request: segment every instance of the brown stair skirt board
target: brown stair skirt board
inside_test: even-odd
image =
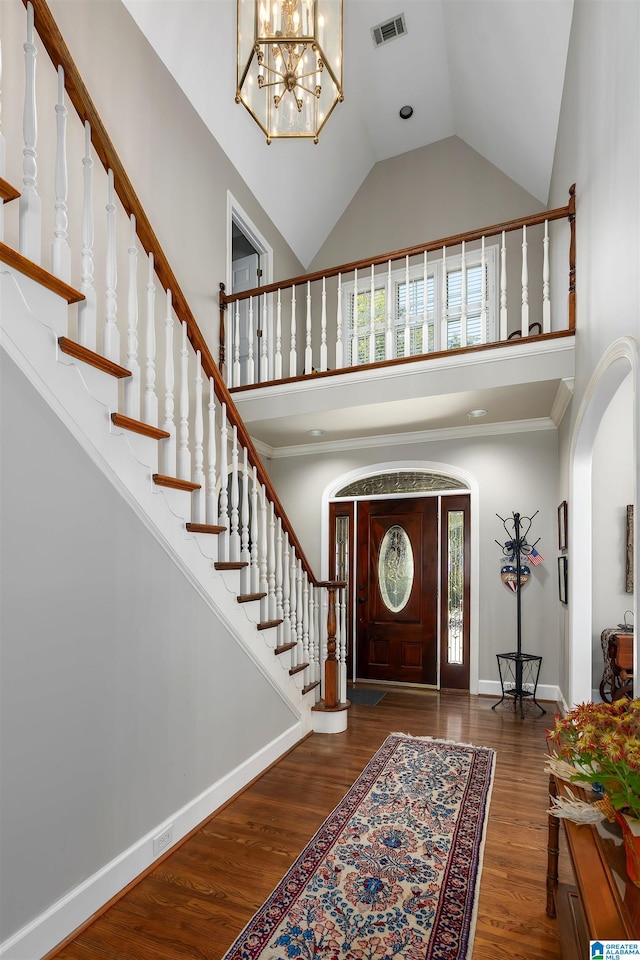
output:
[[[307,685],[305,685],[302,689],[303,696],[304,695],[310,692],[314,689],[320,686],[320,680],[317,680]]]
[[[20,191],[16,189],[13,185],[0,176],[0,200],[7,202],[20,198]]]
[[[303,663],[289,669],[289,674],[292,676],[298,673],[304,671],[308,666],[309,668],[309,663]]]
[[[276,627],[283,623],[283,619],[275,619],[273,620],[261,622],[257,624],[257,630],[264,630]]]
[[[58,340],[58,344],[61,351],[66,354],[84,362],[116,378],[121,379],[127,378],[131,376],[131,372],[120,365],[83,346],[68,338],[61,336]]]
[[[36,281],[68,302],[69,304],[79,302],[85,299],[83,294],[4,243],[0,241],[0,260],[24,275]]]
[[[171,437],[168,432],[156,427],[118,413],[111,413],[111,419],[114,425],[126,430],[140,434],[158,440]]]
[[[249,563],[238,561],[231,561],[227,562],[215,562],[214,566],[216,570],[240,570],[247,567]]]
[[[266,591],[265,593],[243,594],[237,596],[237,602],[244,603],[264,599],[267,595]]]
[[[155,484],[166,487],[190,492],[200,489],[200,484],[185,480],[160,474],[153,474],[153,480]]]
[[[186,528],[189,532],[205,534],[220,534],[228,529],[223,525],[215,525],[196,523],[187,523]]]
[[[279,655],[287,651],[292,649],[297,646],[297,642],[293,641],[275,648],[274,651],[275,655]]]

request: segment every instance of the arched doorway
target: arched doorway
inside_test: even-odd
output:
[[[339,477],[323,494],[323,516],[328,519],[327,534],[323,541],[323,567],[331,578],[346,579],[350,584],[345,621],[348,638],[348,678],[420,684],[477,691],[477,599],[473,571],[477,563],[476,484],[466,472],[445,464],[407,462],[375,465]]]
[[[633,503],[637,503],[640,486],[640,470],[638,456],[638,435],[640,428],[640,345],[632,338],[622,338],[610,345],[597,367],[586,389],[577,417],[572,448],[569,512],[569,538],[571,557],[569,568],[569,651],[567,696],[570,705],[591,699],[592,686],[592,637],[603,626],[593,622],[594,576],[594,545],[593,522],[594,499],[593,480],[593,457],[599,431],[606,411],[625,380],[632,375],[632,401],[630,441],[633,445]],[[635,615],[637,611],[636,591],[629,604]],[[634,543],[637,543],[637,528],[634,532]],[[634,559],[637,570],[637,545]],[[637,661],[637,644],[633,660]],[[638,522],[635,509],[635,528]]]

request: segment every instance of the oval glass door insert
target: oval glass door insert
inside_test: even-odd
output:
[[[393,613],[398,613],[404,608],[410,597],[414,579],[414,563],[412,547],[409,537],[406,532],[401,526],[396,524],[389,528],[385,534],[380,546],[378,565],[378,577],[380,590],[383,601],[388,609]]]

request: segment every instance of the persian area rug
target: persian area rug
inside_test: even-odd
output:
[[[226,954],[224,960],[316,960],[392,960],[469,960],[472,950],[484,840],[496,756],[492,749],[392,733],[290,868],[287,874]]]

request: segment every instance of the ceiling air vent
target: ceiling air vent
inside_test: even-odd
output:
[[[371,32],[375,47],[378,47],[385,43],[402,36],[407,33],[406,23],[404,13],[400,15],[371,28]]]

